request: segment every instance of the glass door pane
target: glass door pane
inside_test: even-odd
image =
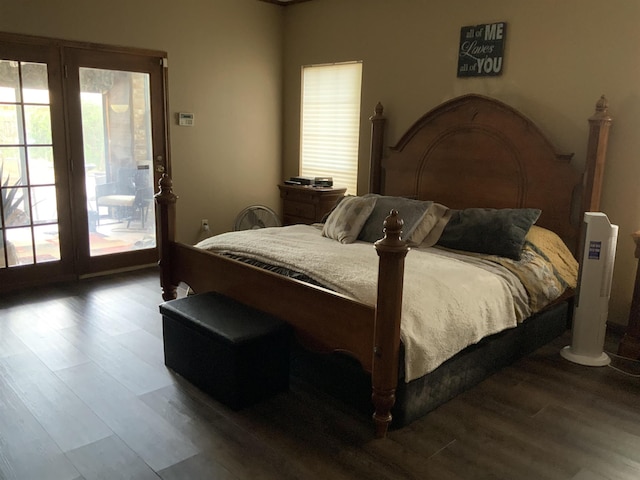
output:
[[[54,172],[53,147],[47,64],[42,63],[0,59],[0,269],[58,261],[62,258],[58,233],[58,212],[56,196],[56,180]]]
[[[89,252],[91,257],[156,247],[154,201],[153,151],[150,88],[150,77],[147,73],[80,67],[79,71],[81,114],[89,242]]]

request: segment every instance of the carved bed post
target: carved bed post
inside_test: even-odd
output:
[[[403,223],[395,209],[391,213],[384,222],[384,238],[376,242],[375,246],[379,259],[377,302],[375,318],[373,356],[372,383],[372,400],[376,410],[373,415],[377,439],[385,436],[392,419],[390,411],[395,402],[395,395],[398,379],[398,370],[400,339],[400,325],[402,306],[402,295],[405,258],[409,250],[406,242],[401,239],[401,234]]]
[[[596,105],[596,111],[593,116],[589,118],[589,124],[590,126],[584,177],[583,183],[584,187],[583,196],[582,213],[586,212],[599,211],[601,194],[609,132],[612,120],[608,113],[608,101],[603,94]]]
[[[177,287],[172,280],[171,263],[171,243],[175,241],[176,211],[176,202],[178,197],[172,192],[172,179],[166,174],[163,175],[159,182],[159,192],[154,197],[157,205],[156,212],[156,221],[159,229],[158,248],[159,253],[160,281],[163,293],[162,296],[165,301],[171,300],[177,298]]]
[[[386,120],[383,114],[383,106],[379,102],[374,109],[374,114],[370,119],[372,126],[370,160],[370,193],[381,193],[382,171],[381,162],[382,162],[384,143],[384,133]]]

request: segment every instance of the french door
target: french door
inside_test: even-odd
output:
[[[166,144],[165,77],[162,52],[133,51],[95,46],[88,47],[36,38],[0,34],[0,291],[50,280],[65,280],[88,274],[152,263],[157,259],[153,194],[159,175],[168,169]]]
[[[90,50],[79,48],[65,48],[63,52],[70,143],[73,190],[76,194],[73,204],[78,207],[74,217],[83,228],[77,229],[78,247],[78,265],[80,273],[91,273],[138,264],[149,264],[157,260],[153,193],[160,174],[166,170],[166,155],[163,57]]]

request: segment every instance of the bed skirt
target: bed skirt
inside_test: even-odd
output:
[[[517,327],[492,335],[469,347],[445,362],[432,372],[406,384],[401,373],[394,406],[392,428],[399,428],[410,423],[480,382],[501,368],[532,352],[565,332],[569,325],[572,308],[570,302],[562,302],[529,318]],[[346,403],[370,419],[373,410],[371,399],[371,375],[363,371],[357,361],[345,355],[337,354],[320,354],[309,351],[296,344],[292,350],[291,375]],[[400,365],[404,364],[401,358]]]

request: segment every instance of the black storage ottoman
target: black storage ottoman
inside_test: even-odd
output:
[[[209,292],[166,302],[160,305],[163,322],[163,329],[165,364],[196,386],[221,402],[236,410],[255,403],[274,394],[289,389],[289,364],[290,330],[286,323],[270,315],[242,304],[220,294]]]

